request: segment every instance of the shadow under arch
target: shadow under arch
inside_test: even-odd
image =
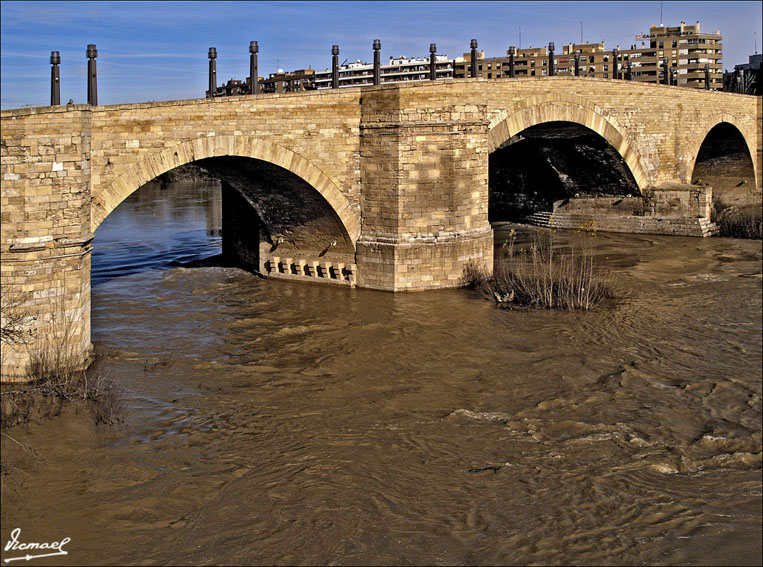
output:
[[[692,158],[689,171],[689,177],[694,180],[698,161],[702,149],[712,132],[725,125],[733,128],[744,142],[747,152],[747,156],[750,160],[752,168],[752,172],[753,184],[757,183],[759,173],[755,158],[755,151],[751,143],[754,137],[752,132],[746,132],[744,128],[739,125],[742,122],[734,116],[728,113],[718,113],[708,119],[703,129],[694,146],[691,154]]]
[[[295,175],[315,189],[325,200],[337,216],[354,247],[360,233],[360,216],[332,180],[318,167],[300,155],[282,146],[251,136],[212,136],[178,143],[163,150],[141,158],[100,191],[93,191],[90,231],[94,232],[107,216],[125,199],[141,186],[162,174],[182,165],[205,159],[224,156],[250,158],[275,165]]]
[[[563,94],[548,94],[526,98],[506,110],[501,110],[495,113],[489,124],[488,147],[490,153],[494,152],[516,135],[529,128],[549,122],[572,122],[586,127],[604,138],[620,155],[629,169],[640,191],[648,186],[648,180],[639,156],[626,136],[625,131],[613,117],[605,117],[597,107],[579,97]]]

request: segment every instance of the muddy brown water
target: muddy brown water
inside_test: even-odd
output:
[[[219,192],[185,185],[145,191],[121,205],[96,234],[92,302],[93,339],[106,369],[125,390],[126,423],[96,427],[87,413],[67,408],[61,416],[13,429],[13,438],[34,447],[43,459],[34,461],[3,437],[3,460],[15,468],[13,491],[3,484],[2,544],[20,527],[22,542],[50,542],[69,537],[68,556],[32,560],[33,564],[761,564],[761,398],[762,340],[761,245],[753,241],[599,234],[592,242],[598,256],[615,271],[620,296],[615,305],[589,312],[506,311],[466,290],[398,294],[260,279],[239,269],[166,267],[167,262],[208,255],[219,243]],[[495,231],[500,244],[509,227]],[[519,227],[520,241],[530,230]]]

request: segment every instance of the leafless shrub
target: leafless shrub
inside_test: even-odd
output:
[[[31,337],[31,330],[27,328],[29,322],[33,320],[24,309],[25,301],[23,294],[5,287],[0,294],[0,344],[5,346],[26,344]]]
[[[125,409],[124,400],[124,392],[114,381],[101,373],[98,378],[91,393],[90,411],[96,424],[102,423],[107,425],[111,425],[123,421]]]
[[[725,237],[752,239],[763,240],[763,210],[760,204],[751,206],[720,208],[716,207],[715,222],[718,223],[720,236]]]
[[[0,389],[2,400],[0,407],[0,425],[3,429],[29,421],[34,413],[43,417],[59,415],[65,402],[90,410],[96,423],[112,424],[121,421],[124,408],[122,392],[105,372],[100,360],[83,361],[75,332],[77,328],[74,320],[66,316],[62,300],[54,311],[53,320],[32,345],[31,341],[25,342],[29,350],[29,362],[25,372],[26,383]]]
[[[553,233],[546,231],[536,231],[528,248],[515,251],[515,231],[511,231],[509,239],[503,246],[501,255],[497,258],[493,275],[489,276],[471,264],[465,271],[465,282],[479,290],[484,297],[502,304],[545,308],[578,309],[585,310],[593,308],[606,298],[613,297],[613,275],[596,263],[590,239],[595,237],[595,230],[591,224],[579,227],[579,239],[566,251],[561,251],[556,247]]]
[[[17,493],[19,490],[18,473],[27,477],[31,476],[24,469],[9,463],[4,460],[0,465],[0,480],[3,492],[10,490]],[[6,439],[13,443],[15,448],[35,461],[44,461],[42,454],[30,445],[19,441],[5,432],[1,432],[2,439]],[[6,451],[3,451],[4,456]]]

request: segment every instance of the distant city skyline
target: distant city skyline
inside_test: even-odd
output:
[[[98,100],[102,104],[202,98],[207,87],[207,48],[217,47],[217,84],[248,77],[248,47],[251,40],[259,41],[259,74],[266,77],[280,68],[287,70],[306,68],[323,69],[330,66],[332,44],[340,46],[340,61],[372,61],[372,40],[381,39],[382,62],[391,56],[428,57],[430,43],[437,43],[437,52],[455,58],[468,51],[470,39],[475,38],[487,57],[504,55],[509,45],[543,47],[553,40],[561,53],[561,45],[582,41],[592,43],[604,41],[608,49],[640,44],[635,35],[649,32],[650,26],[661,22],[667,26],[700,21],[703,33],[719,30],[723,37],[723,68],[731,69],[761,48],[761,2],[259,2],[21,2],[5,0],[0,4],[0,108],[49,105],[50,51],[61,52],[61,102],[86,103],[86,44],[95,43],[98,50]]]

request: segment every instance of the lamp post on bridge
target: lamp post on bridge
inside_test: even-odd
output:
[[[509,46],[509,74],[510,78],[515,78],[515,60],[516,46]]]
[[[709,64],[705,63],[704,67],[705,79],[705,90],[710,90],[710,75]]]
[[[377,39],[373,41],[373,50],[374,54],[373,65],[373,85],[378,86],[380,83],[380,49],[381,45],[380,40]]]
[[[670,72],[668,66],[668,59],[667,57],[663,57],[662,61],[663,65],[664,84],[669,85],[670,83],[670,79],[669,74]]]
[[[59,51],[51,51],[50,62],[52,66],[51,71],[51,106],[56,105],[60,105],[60,70],[59,66],[60,62],[60,55]]]
[[[620,77],[617,58],[618,58],[618,54],[619,52],[617,48],[614,48],[612,51],[613,74],[613,79],[619,79]]]
[[[430,46],[430,80],[436,80],[436,43],[432,43]]]
[[[98,53],[95,44],[89,44],[87,47],[86,54],[88,58],[88,104],[95,106],[98,104],[97,99],[97,75],[96,60]]]
[[[580,75],[580,70],[579,66],[580,60],[580,53],[575,51],[574,56],[574,73],[575,77]]]
[[[477,51],[478,43],[476,39],[471,39],[470,45],[471,51],[471,78],[477,78]]]
[[[554,42],[549,42],[548,46],[549,52],[549,76],[554,76],[555,72],[554,57],[554,51],[555,47]]]
[[[632,74],[631,63],[629,59],[626,71],[626,80],[631,81],[632,79]]]
[[[339,87],[338,57],[339,55],[339,45],[332,45],[332,88],[335,89]]]
[[[216,89],[216,61],[217,53],[215,47],[210,47],[208,52],[209,64],[209,93],[208,98],[214,98]]]
[[[258,78],[258,52],[259,50],[257,41],[251,41],[249,46],[250,58],[250,94],[257,95],[259,91]]]

